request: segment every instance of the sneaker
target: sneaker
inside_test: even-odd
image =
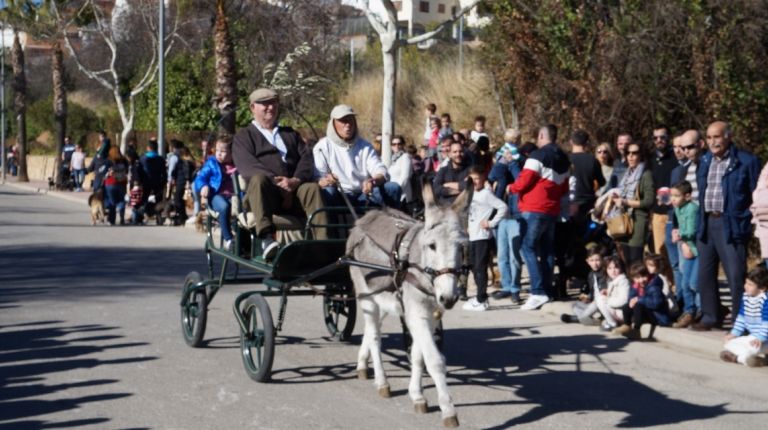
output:
[[[263,238],[261,243],[263,252],[262,256],[265,261],[272,260],[276,255],[279,249],[279,243],[272,238],[271,237]]]
[[[501,300],[512,296],[512,292],[505,290],[500,290],[493,293],[492,296],[495,300]]]
[[[614,334],[623,335],[627,333],[633,329],[628,325],[624,324],[620,326],[613,329],[612,332]]]
[[[560,320],[564,323],[576,323],[580,320],[574,315],[565,314],[561,314]]]
[[[513,292],[510,297],[513,305],[521,305],[523,302],[520,297],[520,294],[517,292]]]
[[[488,308],[488,301],[483,302],[479,302],[476,297],[471,297],[467,302],[463,304],[462,309],[469,311],[486,311]]]
[[[673,325],[672,324],[673,328],[685,328],[691,325],[694,321],[694,316],[689,313],[683,313]]]
[[[232,240],[225,240],[223,243],[222,248],[226,250],[232,250],[232,246],[233,242]]]
[[[526,310],[536,310],[546,303],[550,301],[549,297],[545,295],[530,295],[528,299],[525,304],[521,306],[521,309]]]
[[[611,332],[615,327],[605,323],[604,323],[600,325],[600,331],[605,332]]]
[[[737,362],[737,356],[731,352],[727,350],[722,350],[719,356],[721,360],[726,362],[735,363]]]
[[[757,355],[753,355],[746,358],[745,362],[748,367],[763,367],[765,364],[765,360],[761,357]]]

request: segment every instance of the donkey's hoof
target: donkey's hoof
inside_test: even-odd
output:
[[[357,378],[360,380],[367,380],[368,378],[368,369],[357,369]]]
[[[454,428],[459,427],[459,422],[457,416],[453,416],[449,417],[443,418],[443,426],[447,428]]]
[[[428,406],[426,401],[416,401],[418,402],[414,402],[414,409],[416,413],[422,414],[426,414],[428,409]]]
[[[390,398],[391,395],[390,390],[390,386],[387,384],[380,387],[379,386],[378,392],[381,398]]]

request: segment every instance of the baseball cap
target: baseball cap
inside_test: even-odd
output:
[[[351,115],[353,116],[357,116],[357,114],[352,107],[347,105],[342,104],[334,107],[331,113],[330,117],[337,120]]]
[[[263,102],[273,100],[278,98],[278,94],[274,90],[267,88],[260,88],[253,91],[249,96],[249,102],[254,103]]]

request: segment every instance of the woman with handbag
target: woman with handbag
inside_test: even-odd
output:
[[[655,195],[651,171],[645,169],[645,155],[638,143],[631,143],[626,150],[628,169],[622,178],[618,188],[618,193],[614,193],[613,200],[615,207],[612,214],[607,217],[607,222],[611,231],[612,219],[616,220],[616,217],[621,217],[623,228],[611,232],[621,256],[627,267],[638,261],[642,261],[644,247],[648,226],[649,212],[654,203]]]

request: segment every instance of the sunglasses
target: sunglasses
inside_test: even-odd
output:
[[[626,155],[639,155],[640,153],[640,151],[627,151]]]
[[[606,153],[608,152],[605,150],[597,150],[596,152],[599,154]]]
[[[664,140],[668,137],[666,135],[662,135],[660,136],[653,136],[653,139],[656,140]]]
[[[690,144],[692,145],[685,146],[681,146],[681,149],[684,150],[691,150],[696,148],[696,145],[694,144]]]
[[[393,141],[392,140],[391,145],[395,146],[399,146],[402,145],[402,142],[398,141]]]

